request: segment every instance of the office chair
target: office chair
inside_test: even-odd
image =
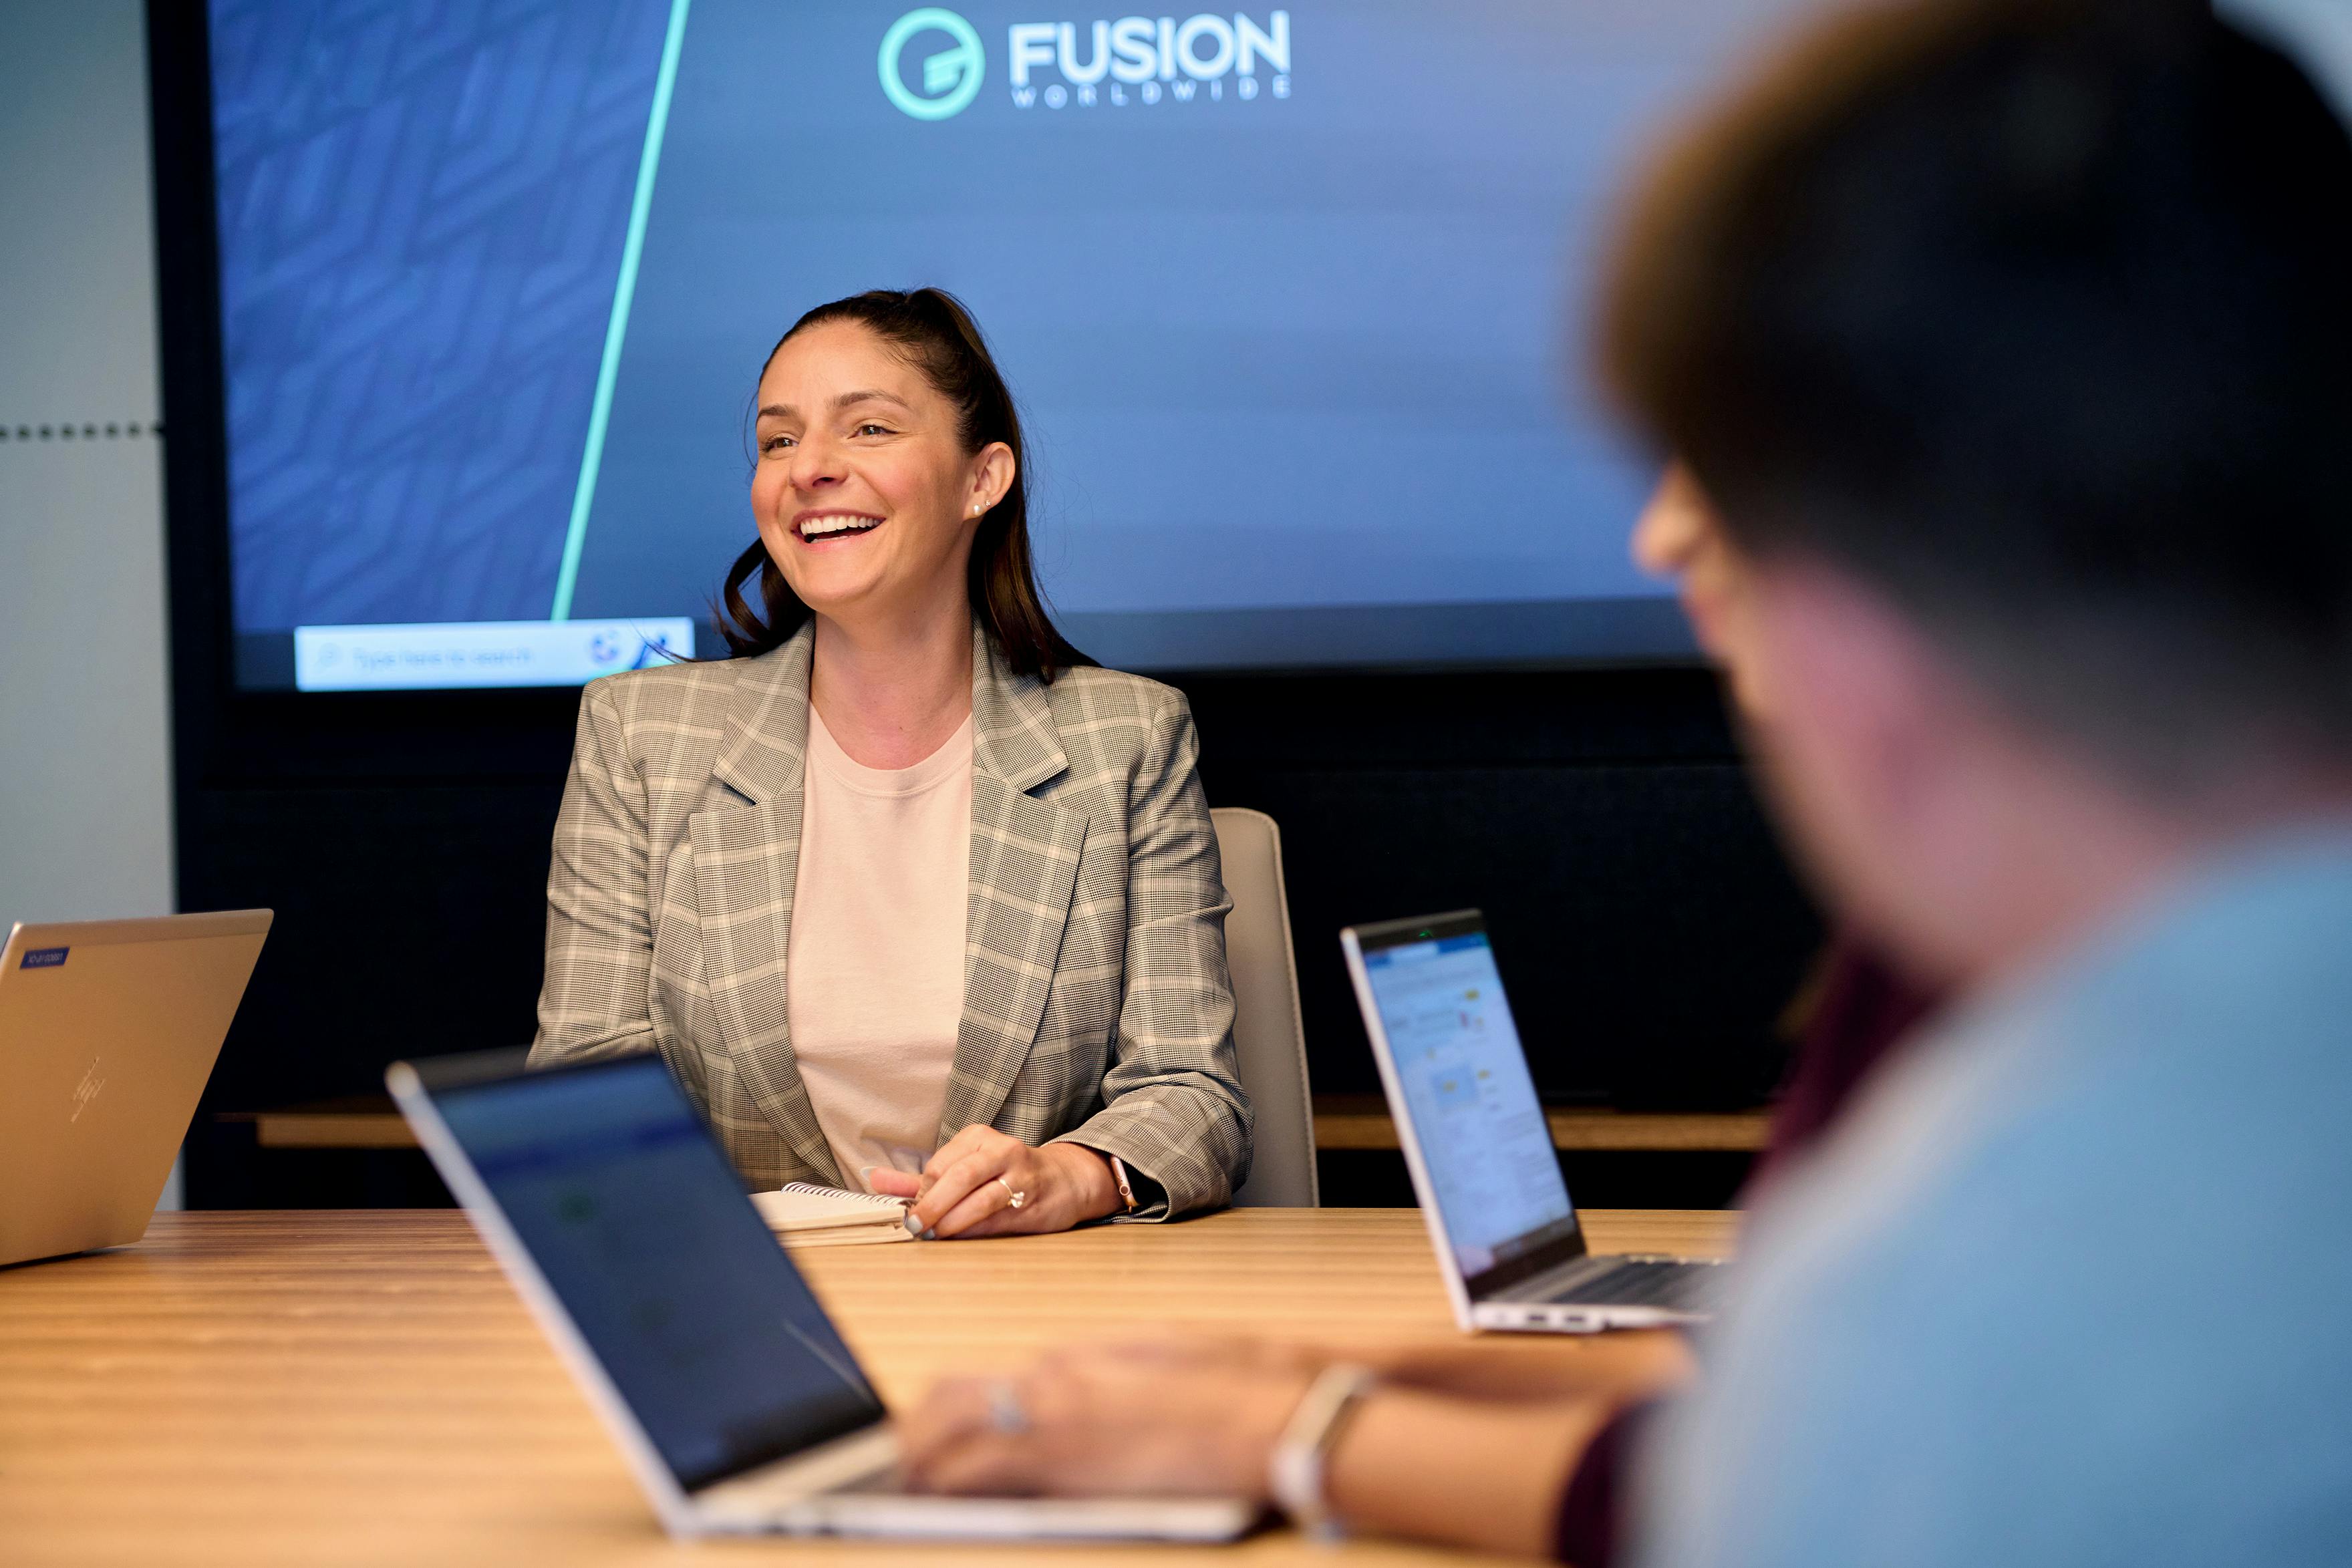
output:
[[[1236,1207],[1318,1207],[1319,1198],[1309,1083],[1276,822],[1263,811],[1223,807],[1211,812],[1222,856],[1223,882],[1234,905],[1226,921],[1226,947],[1236,1006],[1234,1030],[1240,1078],[1255,1109],[1254,1155],[1249,1177],[1232,1200]]]

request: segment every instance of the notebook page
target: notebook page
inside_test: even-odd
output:
[[[848,1192],[803,1183],[792,1183],[773,1191],[752,1194],[753,1204],[772,1230],[782,1234],[801,1231],[861,1228],[903,1232],[904,1200],[881,1195]]]

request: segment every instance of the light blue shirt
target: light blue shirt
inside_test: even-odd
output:
[[[1755,1220],[1733,1310],[1705,1338],[1706,1388],[1664,1419],[1645,1454],[1637,1559],[1649,1568],[1950,1568],[2352,1563],[2352,834],[2269,841],[2211,868],[2056,967],[1971,1006],[1888,1065],[1821,1154],[1790,1175]]]

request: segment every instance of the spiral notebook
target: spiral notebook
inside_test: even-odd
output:
[[[752,1201],[770,1228],[787,1247],[800,1248],[886,1243],[913,1239],[905,1227],[906,1200],[891,1196],[849,1191],[794,1181],[772,1191],[752,1194]]]

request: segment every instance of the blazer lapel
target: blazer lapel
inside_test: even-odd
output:
[[[964,1004],[940,1126],[942,1142],[971,1124],[993,1124],[1029,1055],[1046,1001],[1071,903],[1088,819],[1028,793],[1068,767],[1041,682],[1012,674],[984,632],[974,627],[974,756]]]
[[[695,848],[697,896],[712,1003],[739,1076],[755,1103],[804,1165],[823,1178],[839,1186],[841,1176],[796,1068],[791,1044],[786,982],[792,910],[801,836],[813,631],[807,626],[776,652],[750,663],[739,680],[713,775],[748,803],[696,812],[688,824]]]

